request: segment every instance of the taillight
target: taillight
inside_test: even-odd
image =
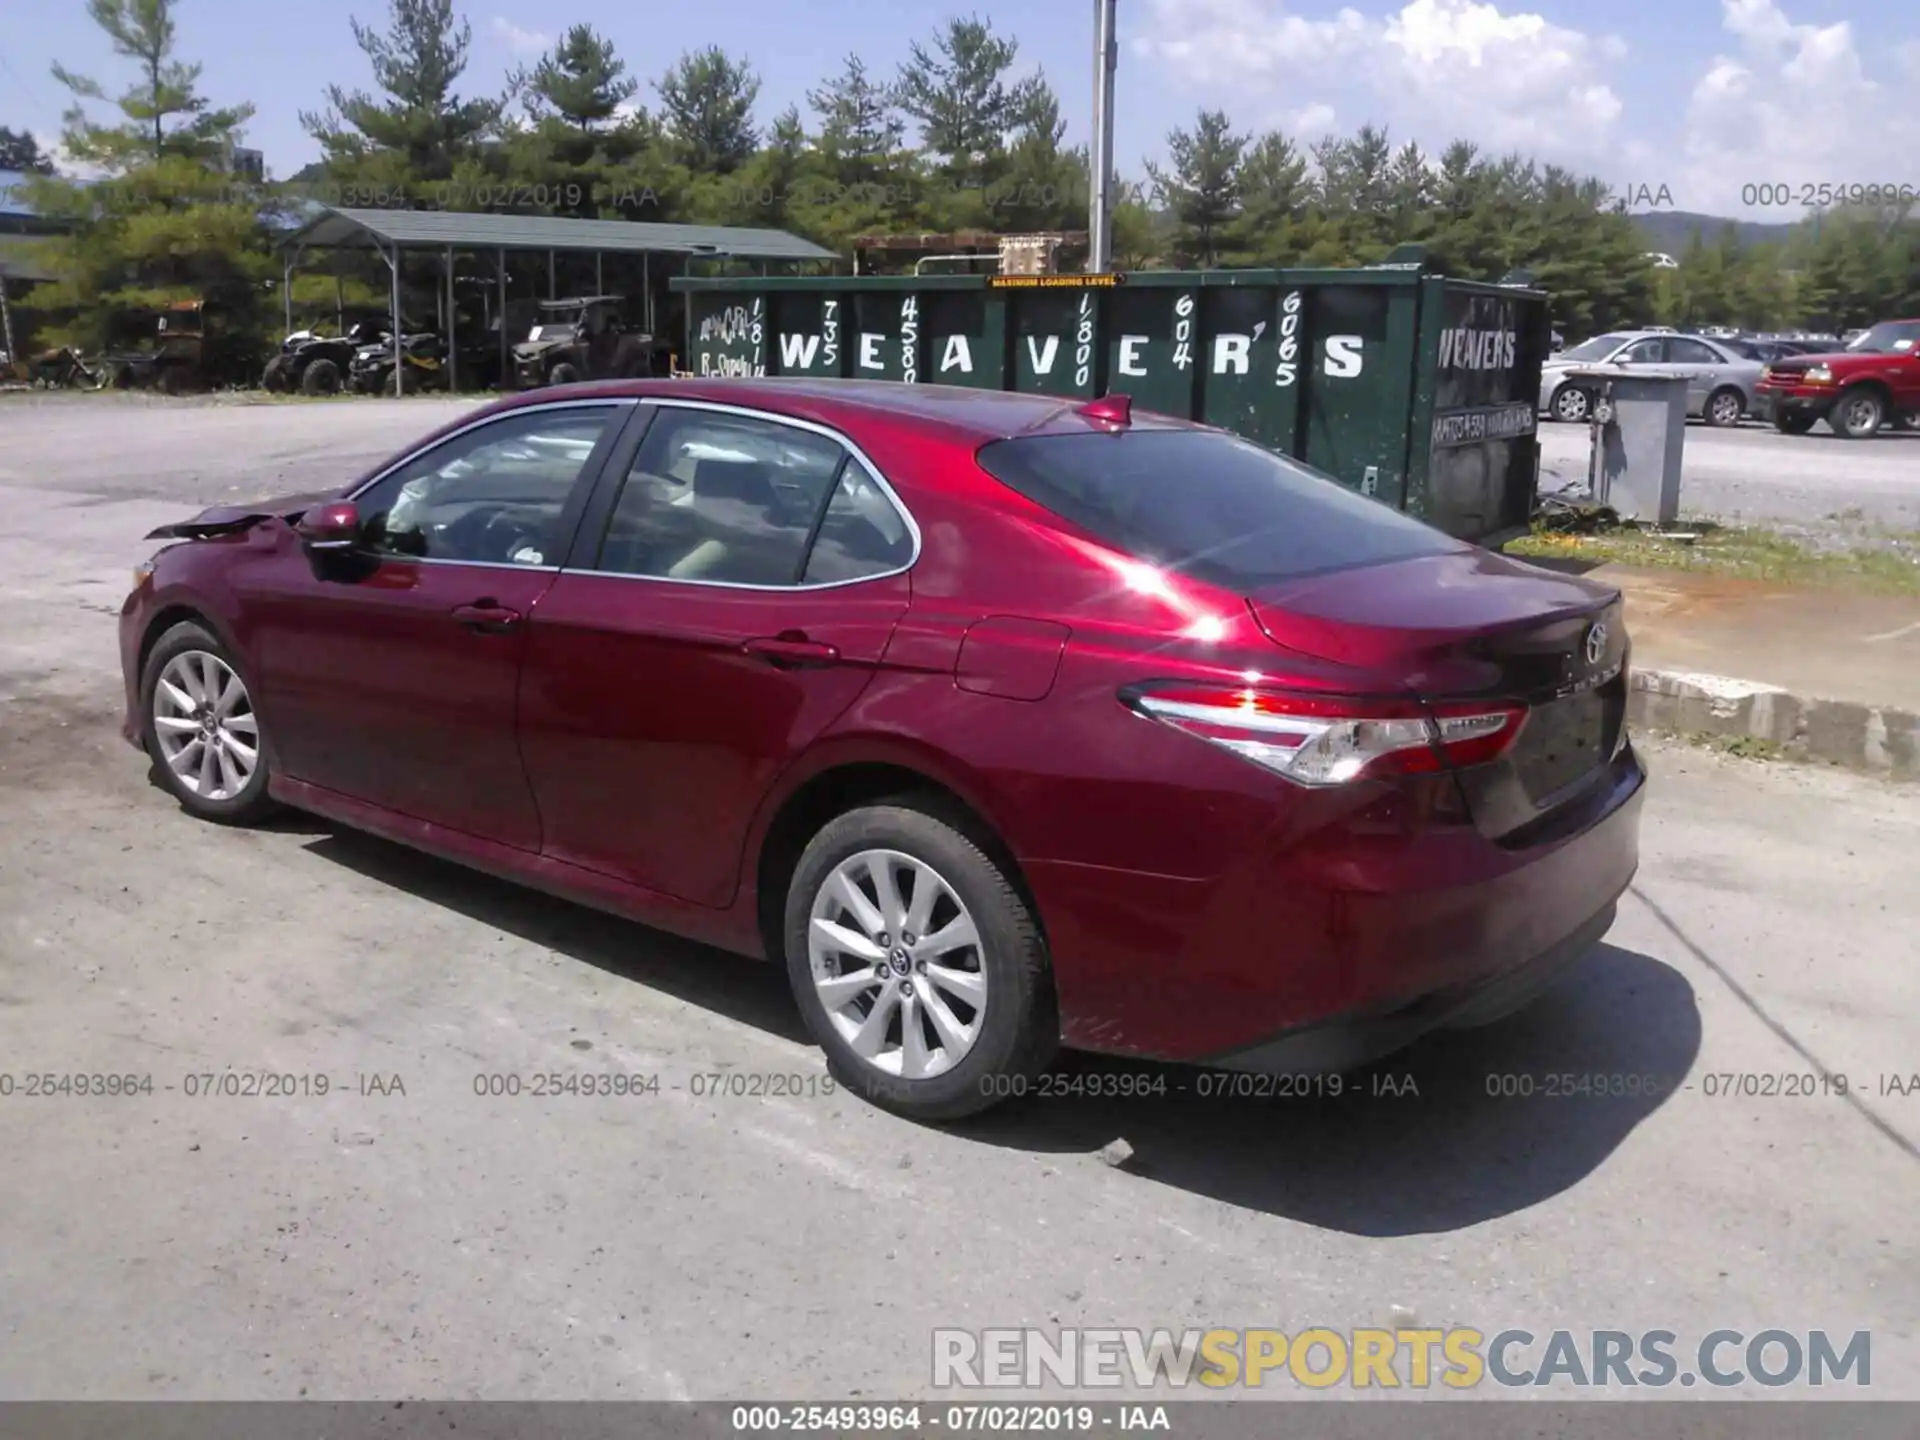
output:
[[[1516,740],[1526,716],[1525,706],[1487,703],[1428,707],[1409,699],[1361,699],[1295,694],[1254,687],[1169,685],[1137,687],[1124,692],[1121,698],[1137,712],[1228,750],[1299,784],[1329,787],[1382,776],[1424,774],[1484,763],[1504,753]]]

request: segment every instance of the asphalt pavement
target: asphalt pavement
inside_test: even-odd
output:
[[[1723,429],[1690,421],[1686,428],[1679,504],[1682,516],[1777,529],[1817,544],[1842,543],[1868,545],[1884,542],[1893,531],[1911,543],[1920,532],[1920,431],[1888,432],[1868,441],[1843,440],[1821,426],[1804,436],[1785,436],[1770,426],[1751,422]],[[1539,427],[1542,492],[1585,487],[1591,448],[1589,427],[1542,420]]]
[[[1604,946],[1540,1004],[1493,1029],[1426,1042],[1330,1099],[1202,1099],[1191,1071],[1095,1064],[1160,1079],[1159,1097],[1035,1100],[948,1131],[913,1126],[825,1088],[780,974],[299,816],[258,831],[187,819],[120,740],[113,616],[147,528],[216,500],[343,479],[451,412],[432,401],[164,409],[152,434],[135,406],[0,403],[0,1042],[0,1073],[145,1076],[153,1089],[107,1097],[0,1095],[0,1398],[894,1398],[928,1393],[934,1327],[1045,1326],[1621,1329],[1872,1332],[1872,1399],[1920,1399],[1920,1078],[1920,982],[1913,967],[1920,791],[1849,776],[1654,745],[1643,867]],[[533,1075],[653,1077],[638,1093],[530,1095]],[[1653,1077],[1630,1095],[1547,1094],[1565,1075]],[[224,1076],[281,1076],[268,1095]]]

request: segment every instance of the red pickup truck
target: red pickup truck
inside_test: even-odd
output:
[[[1868,439],[1889,425],[1911,425],[1920,420],[1920,319],[1886,321],[1873,326],[1841,351],[1784,358],[1767,365],[1754,391],[1753,410],[1788,434],[1805,434],[1822,418],[1836,434],[1849,439]]]

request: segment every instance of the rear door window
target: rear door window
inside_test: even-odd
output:
[[[1205,430],[1131,430],[1119,433],[1024,437],[993,442],[979,451],[978,463],[990,474],[1030,500],[1139,559],[1226,588],[1246,593],[1311,574],[1458,551],[1469,547],[1433,528],[1350,490],[1329,477],[1238,437]]]

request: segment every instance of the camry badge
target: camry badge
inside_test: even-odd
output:
[[[1588,632],[1585,643],[1585,654],[1587,662],[1590,666],[1599,664],[1605,655],[1608,636],[1607,626],[1597,622]]]

